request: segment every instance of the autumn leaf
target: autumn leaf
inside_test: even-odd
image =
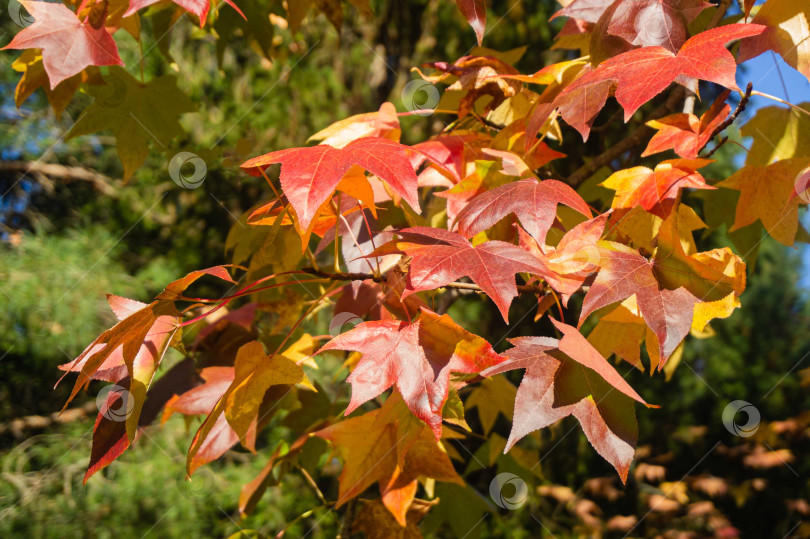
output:
[[[668,216],[679,199],[680,192],[682,188],[705,189],[713,189],[697,170],[711,163],[713,161],[702,159],[689,160],[678,159],[664,161],[658,164],[654,170],[641,166],[618,171],[605,180],[601,185],[617,192],[611,208],[628,210],[638,206],[663,219]]]
[[[457,6],[475,32],[479,47],[482,43],[486,25],[486,9],[485,0],[456,0]]]
[[[653,264],[634,250],[618,243],[601,241],[600,269],[594,282],[585,296],[579,323],[580,327],[586,318],[595,311],[613,303],[619,302],[635,294],[641,314],[658,339],[662,354],[661,368],[677,346],[690,331],[694,304],[699,300],[685,289],[669,290],[661,288],[653,272]]]
[[[517,75],[518,71],[506,62],[494,56],[470,56],[459,58],[455,63],[443,62],[431,62],[424,65],[442,72],[438,75],[425,75],[419,69],[414,68],[424,79],[432,83],[440,82],[452,76],[459,78],[447,87],[447,91],[467,91],[461,98],[458,109],[459,118],[463,118],[475,110],[476,103],[482,96],[488,96],[492,99],[484,105],[487,111],[493,110],[508,98],[517,94],[521,88],[521,84],[514,80],[498,75]],[[479,1],[477,0],[463,0],[467,1]]]
[[[422,539],[423,536],[418,525],[432,506],[438,503],[438,498],[432,501],[414,500],[406,515],[406,523],[405,528],[400,524],[379,500],[360,500],[356,511],[352,512],[352,518],[349,528],[349,532],[355,534],[363,532],[367,539]]]
[[[300,226],[299,231],[308,230],[320,207],[328,201],[346,173],[355,165],[367,170],[382,179],[416,211],[421,212],[417,192],[417,180],[406,151],[406,147],[388,139],[367,137],[351,142],[343,148],[334,148],[325,144],[316,146],[282,150],[251,159],[241,165],[242,169],[254,176],[259,176],[264,168],[273,163],[281,163],[280,181],[282,189],[296,213]]]
[[[146,159],[150,140],[162,147],[168,146],[173,138],[185,133],[179,122],[180,114],[194,111],[195,107],[188,97],[178,89],[176,77],[169,75],[158,77],[145,84],[138,81],[123,68],[113,67],[104,78],[104,85],[89,87],[85,90],[94,97],[94,101],[79,117],[66,135],[66,140],[105,130],[112,130],[117,142],[116,149],[124,170],[123,178],[127,181]]]
[[[590,125],[604,105],[611,89],[615,87],[615,97],[624,110],[625,123],[645,103],[656,96],[678,78],[687,77],[710,81],[734,90],[738,89],[735,80],[736,65],[733,55],[724,47],[727,42],[760,34],[765,30],[765,26],[750,24],[735,24],[707,30],[687,40],[676,54],[661,47],[646,47],[629,51],[604,61],[596,69],[586,72],[563,90],[554,100],[554,104],[565,121],[580,132],[586,141],[590,131]]]
[[[337,148],[342,148],[355,140],[368,137],[377,138],[386,138],[398,142],[400,138],[401,132],[398,115],[393,104],[385,101],[377,112],[358,114],[341,120],[318,132],[310,137],[307,142],[315,141]]]
[[[480,384],[473,388],[465,402],[466,409],[476,408],[483,432],[488,435],[494,426],[499,414],[503,414],[507,419],[512,420],[513,406],[516,394],[516,387],[504,376],[495,375],[484,379]]]
[[[122,364],[126,366],[126,374],[137,378],[135,363],[144,356],[141,352],[146,347],[146,355],[152,355],[155,349],[154,344],[150,338],[150,332],[155,331],[155,325],[166,330],[152,334],[156,339],[158,334],[163,338],[168,331],[170,318],[172,323],[170,327],[176,327],[180,315],[172,300],[177,298],[178,293],[204,275],[213,275],[228,281],[232,281],[226,270],[220,266],[202,270],[198,270],[170,284],[156,300],[149,304],[144,304],[123,298],[112,298],[109,303],[120,320],[116,325],[104,332],[91,343],[65,370],[70,371],[78,370],[79,374],[65,406],[69,404],[81,388],[88,385],[100,369],[109,372]]]
[[[730,113],[730,106],[724,103],[731,91],[726,90],[717,98],[708,111],[699,118],[691,113],[680,113],[649,121],[647,125],[657,130],[642,155],[643,157],[671,149],[678,155],[685,159],[699,159],[699,153],[711,139],[716,129],[720,127]]]
[[[61,118],[62,114],[73,98],[80,85],[84,83],[101,83],[102,80],[98,69],[92,66],[87,68],[80,73],[72,76],[58,84],[55,88],[51,89],[47,75],[45,71],[41,53],[35,49],[28,49],[23,52],[18,59],[12,63],[12,68],[22,74],[15,90],[15,104],[19,108],[38,88],[42,88],[57,118]]]
[[[346,419],[315,432],[314,435],[330,441],[345,462],[339,478],[338,507],[360,494],[374,482],[378,482],[384,505],[402,526],[406,526],[406,514],[414,499],[417,477],[424,476],[438,480],[463,484],[441,444],[428,427],[410,414],[400,394],[395,391],[390,395],[381,408],[356,417]]]
[[[210,7],[210,0],[172,0],[176,5],[198,17],[200,25],[200,27],[204,26]],[[132,15],[138,11],[163,1],[164,0],[130,0],[129,8],[123,16],[127,17]],[[225,0],[223,1],[235,10],[245,19],[245,16],[236,4],[231,0]]]
[[[776,162],[767,166],[747,165],[725,180],[717,184],[717,186],[740,191],[740,197],[737,204],[734,225],[728,230],[732,232],[759,220],[771,236],[784,245],[792,247],[798,228],[798,204],[803,201],[794,195],[796,183],[800,174],[810,163],[809,158],[795,158]]]
[[[4,49],[41,49],[43,66],[48,76],[51,90],[55,90],[59,83],[79,73],[89,66],[100,66],[123,65],[114,39],[102,24],[94,26],[90,20],[82,21],[64,4],[24,0],[19,3],[36,19],[32,25],[21,30]]]
[[[754,165],[765,166],[777,161],[804,156],[810,156],[810,137],[805,136],[810,128],[810,116],[792,107],[784,107],[775,106],[758,108],[753,117],[740,127],[740,134],[744,137],[752,137],[751,147],[746,156],[746,165]],[[810,102],[804,102],[797,106],[810,114]]]
[[[484,192],[474,198],[456,217],[459,234],[469,238],[493,226],[505,216],[514,213],[522,225],[536,240],[543,242],[556,217],[557,205],[562,204],[574,209],[590,219],[592,213],[584,200],[568,185],[560,181],[528,179],[509,183]]]
[[[539,259],[547,270],[543,277],[551,288],[560,294],[563,305],[567,307],[568,299],[599,269],[600,253],[598,243],[604,231],[608,215],[604,214],[578,224],[564,235],[556,247],[542,246],[522,229],[518,227],[519,245]]]
[[[361,352],[363,356],[347,379],[352,386],[352,397],[345,414],[350,413],[363,403],[378,396],[393,385],[397,387],[412,413],[429,425],[438,439],[441,434],[442,408],[448,396],[450,372],[476,373],[503,360],[485,340],[464,330],[447,315],[440,316],[423,307],[420,318],[412,323],[395,320],[365,322],[331,340],[322,347],[319,353],[331,350],[345,350]]]
[[[555,326],[564,334],[561,340],[539,337],[524,337],[509,340],[515,347],[508,350],[508,360],[481,373],[486,376],[517,369],[524,369],[525,373],[516,394],[513,425],[505,450],[509,451],[516,442],[531,432],[550,425],[569,415],[574,415],[580,423],[588,439],[597,452],[617,469],[622,480],[626,481],[629,466],[633,458],[637,435],[637,429],[633,401],[647,404],[608,362],[596,351],[576,329],[563,323],[554,321]]]
[[[398,232],[402,239],[393,241],[375,250],[374,256],[396,252],[412,257],[408,274],[407,288],[403,293],[403,298],[415,292],[440,288],[464,276],[470,277],[497,305],[504,319],[508,321],[509,306],[517,293],[515,274],[523,271],[543,276],[547,271],[543,264],[525,250],[515,245],[500,241],[490,241],[474,246],[461,235],[445,230],[426,227],[411,227]]]
[[[791,0],[768,0],[760,8],[754,17],[752,23],[764,25],[767,29],[756,37],[741,44],[738,61],[743,62],[753,58],[769,50],[779,53],[786,62],[800,72],[810,80],[810,9],[806,2],[798,2]]]
[[[217,424],[223,417],[246,447],[253,450],[253,444],[248,439],[249,430],[259,421],[259,409],[268,389],[275,385],[293,385],[305,379],[302,368],[289,358],[281,355],[267,356],[261,344],[257,340],[240,347],[234,363],[234,378],[196,433],[187,456],[187,471],[189,475],[194,471],[195,457],[205,441]]]

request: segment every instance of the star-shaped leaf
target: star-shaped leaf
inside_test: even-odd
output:
[[[787,63],[799,71],[810,80],[810,7],[807,3],[793,0],[768,0],[759,10],[751,22],[764,25],[768,28],[762,34],[740,45],[739,62],[751,59],[769,50],[773,50],[781,55]]]
[[[687,40],[676,54],[662,47],[645,47],[629,51],[604,61],[595,69],[586,72],[563,90],[555,99],[554,104],[565,121],[580,132],[585,140],[588,136],[591,124],[604,105],[611,89],[615,87],[615,98],[624,109],[626,122],[644,104],[656,96],[677,79],[687,77],[710,81],[731,89],[738,89],[735,81],[736,63],[733,56],[725,47],[727,42],[757,35],[765,30],[765,26],[750,24],[733,24],[705,31]]]
[[[32,25],[21,30],[4,49],[41,49],[43,65],[50,82],[50,89],[54,90],[59,83],[79,73],[89,66],[123,65],[115,41],[101,21],[81,21],[75,13],[61,3],[41,2],[21,0],[21,5],[36,19]]]
[[[132,175],[147,159],[149,141],[156,141],[161,148],[168,146],[173,138],[184,133],[179,121],[180,114],[194,111],[195,107],[188,97],[178,89],[176,77],[169,75],[159,77],[147,83],[140,83],[123,68],[113,67],[104,79],[105,85],[87,88],[87,92],[95,98],[92,104],[84,110],[65,137],[68,139],[105,130],[112,130],[117,142],[116,149],[124,170],[124,180],[130,179]]]
[[[442,409],[448,396],[450,372],[476,373],[503,360],[485,340],[464,330],[447,315],[440,316],[423,307],[421,317],[414,323],[392,320],[365,322],[329,341],[319,352],[334,350],[358,351],[364,354],[347,380],[352,386],[352,397],[346,413],[350,413],[363,403],[378,396],[393,385],[397,387],[412,413],[429,425],[438,439],[441,433]]]
[[[444,449],[428,427],[413,418],[400,395],[395,391],[390,395],[381,408],[356,417],[346,419],[318,431],[313,434],[328,440],[334,445],[344,462],[339,481],[338,507],[360,494],[376,481],[379,485],[383,502],[402,527],[406,524],[406,514],[414,499],[417,477],[424,476],[438,480],[464,484],[453,467]]]
[[[490,241],[474,246],[461,235],[445,230],[426,227],[411,227],[398,232],[402,239],[393,241],[375,250],[374,256],[397,252],[412,257],[404,297],[416,292],[440,288],[462,277],[470,277],[497,305],[506,322],[510,305],[517,292],[515,273],[526,272],[542,276],[548,272],[545,266],[527,251],[515,245],[500,241]]]
[[[508,360],[483,372],[484,377],[516,369],[526,369],[516,395],[513,424],[505,451],[530,432],[546,427],[569,415],[574,415],[580,423],[588,439],[599,454],[614,466],[625,482],[634,453],[637,431],[633,401],[648,405],[624,379],[587,341],[576,329],[563,323],[554,321],[555,326],[564,334],[561,340],[539,337],[524,337],[509,340],[515,347],[508,351]]]
[[[696,170],[710,164],[710,160],[699,159],[693,160],[678,159],[661,162],[654,170],[641,166],[618,171],[605,180],[601,185],[617,192],[611,208],[629,210],[638,206],[663,219],[667,217],[673,209],[682,188],[707,189],[714,189],[705,183],[705,178]]]
[[[591,217],[590,209],[583,199],[567,184],[554,180],[537,181],[536,179],[528,179],[505,184],[477,195],[457,216],[458,232],[462,235],[469,238],[493,226],[507,215],[514,213],[525,229],[538,241],[544,242],[546,234],[553,224],[556,217],[557,205],[562,204],[574,209],[587,217]]]
[[[661,288],[653,272],[653,264],[634,250],[621,244],[603,241],[599,264],[600,270],[584,299],[580,320],[580,326],[589,315],[600,308],[623,300],[635,294],[641,314],[647,324],[653,331],[659,340],[663,360],[659,367],[661,367],[677,346],[689,332],[692,322],[693,306],[699,300],[685,289],[669,290]]]
[[[803,201],[795,195],[795,185],[800,179],[800,174],[810,163],[809,158],[796,158],[779,161],[767,166],[747,165],[725,180],[716,185],[740,191],[740,197],[737,204],[735,222],[730,231],[734,231],[760,220],[771,236],[784,245],[793,246],[798,228],[798,204]]]
[[[366,137],[349,143],[343,148],[334,148],[326,144],[311,147],[293,148],[269,153],[249,160],[241,165],[242,169],[254,176],[261,176],[261,170],[274,163],[281,163],[280,181],[282,189],[296,213],[302,231],[307,230],[323,204],[327,202],[344,177],[354,166],[358,166],[374,174],[384,181],[416,211],[420,211],[417,189],[417,179],[405,146],[391,140],[382,138]]]
[[[724,103],[731,91],[726,90],[715,101],[708,111],[699,118],[693,114],[680,113],[647,122],[649,126],[657,130],[643,153],[642,157],[672,149],[681,157],[685,159],[698,159],[700,150],[709,142],[715,131],[725,120],[730,112],[730,106]]]

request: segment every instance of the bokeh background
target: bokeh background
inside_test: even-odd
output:
[[[248,528],[272,535],[317,502],[302,481],[293,477],[268,492],[252,517],[239,521],[236,509],[240,487],[256,475],[266,461],[236,449],[186,482],[183,467],[191,426],[178,417],[150,430],[133,449],[84,486],[81,480],[88,460],[97,386],[57,419],[69,386],[53,387],[60,374],[55,366],[69,361],[114,321],[104,297],[105,292],[147,301],[168,282],[192,270],[229,261],[225,239],[240,215],[267,194],[263,183],[241,173],[238,167],[246,158],[277,149],[303,145],[310,135],[347,115],[376,110],[387,100],[403,110],[401,89],[412,77],[408,69],[427,61],[453,60],[471,51],[475,38],[451,1],[373,1],[374,18],[363,18],[346,4],[344,25],[339,34],[323,16],[311,16],[297,35],[276,20],[274,60],[261,59],[243,34],[227,35],[224,49],[191,22],[176,26],[169,45],[148,42],[147,78],[180,71],[179,87],[197,104],[198,112],[182,116],[188,139],[178,143],[203,157],[208,171],[203,185],[190,191],[173,183],[166,169],[173,152],[154,147],[146,164],[124,185],[119,161],[104,134],[63,141],[72,119],[92,98],[79,94],[60,119],[54,116],[41,91],[17,110],[13,98],[18,75],[10,66],[16,52],[1,54],[0,132],[0,537],[146,537],[226,536]],[[750,285],[733,317],[713,323],[714,339],[689,338],[680,364],[671,378],[635,373],[631,382],[662,409],[640,411],[639,461],[626,488],[566,420],[541,436],[542,465],[527,471],[516,458],[493,460],[497,440],[479,444],[475,455],[497,469],[516,473],[531,487],[528,503],[511,512],[496,507],[487,490],[492,474],[469,469],[472,486],[433,510],[424,527],[435,537],[576,537],[597,520],[608,536],[679,536],[810,537],[808,437],[810,421],[810,310],[807,248],[786,249],[767,238],[746,251]],[[493,2],[485,45],[501,51],[528,46],[517,67],[528,74],[572,54],[548,49],[562,21],[548,22],[556,2]],[[810,84],[774,56],[764,55],[740,67],[740,87],[752,80],[756,89],[798,103],[810,101]],[[494,340],[532,332],[531,318],[510,330],[479,304],[459,301],[452,316],[469,329]],[[761,417],[754,436],[736,436],[723,425],[722,412],[735,399],[752,403]],[[747,142],[736,133],[720,153],[709,177],[720,179],[742,163]],[[333,516],[302,517],[287,535],[333,537],[338,523]],[[403,142],[420,141],[445,124],[429,117],[403,119]],[[19,30],[11,17],[2,17],[3,45]],[[136,41],[120,44],[125,61],[139,54]],[[698,240],[706,249],[726,240],[721,232]],[[745,115],[773,103],[755,97]],[[508,423],[501,415],[496,428],[508,433]],[[622,124],[605,136],[622,137]],[[704,104],[714,98],[711,89],[705,89]],[[567,144],[582,145],[574,135]]]

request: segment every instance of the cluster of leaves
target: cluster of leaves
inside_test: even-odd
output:
[[[147,52],[154,46],[178,69],[169,50],[172,32],[188,12],[197,19],[202,29],[210,22],[205,31],[218,39],[218,53],[221,61],[229,35],[240,34],[264,57],[271,60],[281,51],[284,40],[278,31],[283,29],[295,34],[310,11],[324,14],[339,32],[343,21],[343,0],[284,2],[276,0],[243,0],[241,8],[230,0],[226,0],[227,7],[211,11],[211,0],[179,0],[175,2],[151,0],[67,0],[63,3],[25,0],[19,3],[32,16],[32,22],[19,14],[20,24],[29,23],[3,48],[23,51],[11,66],[22,75],[15,91],[15,103],[20,106],[41,88],[57,117],[61,117],[79,90],[95,98],[77,117],[64,140],[111,129],[117,141],[116,148],[123,167],[123,177],[126,181],[144,164],[152,141],[162,148],[184,133],[179,121],[181,115],[195,110],[194,103],[178,88],[176,75],[165,75],[144,81],[143,61]],[[138,42],[141,53],[130,65],[125,65],[119,53],[118,43],[130,38]],[[350,0],[365,16],[372,14],[367,0]],[[154,44],[145,44],[144,28],[152,29]],[[140,63],[140,80],[127,70]],[[105,73],[99,68],[111,66]]]
[[[756,125],[775,112],[764,109],[745,127],[756,140],[745,167],[721,181],[701,173],[712,162],[706,146],[735,121],[753,91],[735,86],[736,62],[771,49],[808,77],[808,11],[787,0],[769,0],[756,12],[725,18],[726,2],[718,8],[699,1],[572,0],[557,15],[568,17],[556,45],[581,50],[581,57],[546,66],[527,76],[513,67],[521,51],[473,56],[425,65],[424,80],[448,85],[435,114],[452,114],[452,120],[433,138],[410,146],[401,143],[400,113],[388,102],[377,111],[345,119],[312,136],[318,145],[274,151],[242,163],[244,172],[265,179],[274,197],[249,211],[227,239],[233,264],[197,271],[168,285],[150,304],[110,295],[110,305],[119,321],[62,370],[79,373],[70,399],[93,380],[113,382],[122,390],[109,393],[96,421],[88,478],[120,456],[161,413],[204,417],[191,442],[186,468],[189,475],[238,444],[255,453],[261,430],[270,425],[284,425],[289,435],[272,441],[272,454],[263,472],[243,489],[239,510],[249,513],[267,488],[293,466],[308,478],[325,506],[362,503],[346,520],[349,529],[376,538],[417,531],[416,523],[437,503],[438,481],[465,485],[452,460],[467,461],[452,444],[468,436],[489,436],[499,412],[512,419],[511,434],[498,449],[520,453],[517,443],[570,415],[577,419],[593,448],[627,481],[638,437],[635,403],[648,404],[608,359],[611,355],[639,370],[673,372],[688,335],[707,336],[711,320],[731,316],[745,288],[746,263],[729,247],[700,252],[693,231],[726,226],[738,251],[734,233],[760,237],[762,229],[786,246],[804,238],[798,219],[810,163],[803,147],[784,143],[770,152]],[[108,27],[115,9],[106,2],[69,9],[62,4],[25,3],[37,21],[16,36],[10,47],[41,50],[42,81],[53,91],[62,83],[93,84],[94,67],[120,64]],[[138,140],[137,107],[165,106],[172,112],[159,127],[169,139],[175,135],[176,117],[188,105],[169,78],[140,84],[119,66],[108,71],[136,102],[116,102],[99,86],[98,109],[86,111],[73,127],[75,135],[114,126],[133,144],[117,146],[127,172],[140,165],[147,139]],[[473,294],[492,302],[508,325],[512,301],[521,294],[536,298],[536,320],[548,317],[553,335],[514,337],[504,349],[462,328],[447,312],[455,299]],[[624,112],[625,123],[656,98],[662,102],[644,127],[562,178],[554,165],[571,159],[559,151],[572,126],[586,141],[611,95]],[[328,462],[326,441],[343,462],[336,502],[328,502],[309,474]],[[726,89],[703,115],[671,113],[701,81]],[[320,373],[336,351],[345,351],[351,398],[346,402],[339,384]],[[206,275],[233,287],[218,299],[193,297],[185,290]],[[485,24],[483,1],[458,1],[481,41]],[[331,308],[334,315],[328,337],[302,332],[318,313]],[[169,346],[188,356],[153,382]],[[599,181],[614,193],[603,206],[587,193]],[[483,433],[473,433],[464,416],[476,407]],[[645,166],[622,167],[628,156],[652,157]],[[354,501],[376,482],[380,499]],[[65,59],[48,57],[50,47],[77,51]],[[148,1],[118,8],[120,17],[150,5]],[[732,91],[741,93],[737,111],[724,103]],[[524,371],[517,389],[504,375],[511,371]],[[208,2],[191,9],[205,23]],[[741,41],[736,60],[727,45]],[[280,164],[278,181],[266,171]],[[348,320],[358,324],[339,334]],[[723,206],[737,209],[725,217]]]

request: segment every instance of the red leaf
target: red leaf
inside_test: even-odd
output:
[[[61,82],[79,73],[88,66],[124,65],[119,55],[115,41],[101,21],[96,27],[88,20],[83,22],[64,4],[21,0],[23,7],[36,19],[32,25],[20,31],[4,49],[42,49],[43,63],[52,91]],[[105,13],[102,20],[107,18]]]
[[[185,10],[197,16],[199,19],[201,28],[204,25],[210,8],[210,0],[170,0]],[[124,17],[128,17],[140,10],[158,3],[165,0],[130,0],[129,9],[124,13]],[[234,4],[232,0],[223,0],[234,9],[246,20],[244,13]]]
[[[420,212],[417,190],[417,180],[404,145],[387,139],[366,137],[355,141],[340,149],[324,144],[312,147],[294,148],[274,152],[248,160],[240,167],[251,175],[259,176],[264,168],[273,163],[281,163],[280,185],[296,213],[302,230],[307,230],[318,210],[331,196],[345,174],[356,164],[387,182],[415,211]]]
[[[512,429],[504,451],[509,450],[518,441],[529,433],[553,424],[564,417],[574,415],[580,423],[588,439],[599,454],[615,467],[624,482],[634,454],[637,432],[633,400],[649,406],[629,385],[622,377],[586,340],[577,329],[560,322],[552,321],[565,336],[560,340],[537,337],[524,337],[509,340],[515,347],[508,351],[508,360],[483,372],[483,377],[517,369],[526,369],[516,395]]]
[[[508,312],[512,299],[518,294],[514,275],[523,271],[543,276],[547,271],[543,264],[526,251],[515,245],[500,241],[488,241],[474,247],[466,238],[454,232],[426,227],[412,227],[398,232],[403,239],[384,246],[374,252],[387,251],[398,252],[412,257],[407,285],[403,298],[415,292],[440,288],[464,276],[470,277],[497,305],[504,319],[508,322]]]
[[[464,330],[447,315],[440,316],[423,307],[420,319],[412,323],[390,320],[363,323],[329,341],[318,353],[330,350],[349,350],[364,353],[348,379],[352,387],[351,401],[346,411],[347,415],[365,402],[378,396],[393,385],[397,387],[411,412],[429,425],[438,439],[441,434],[442,408],[448,396],[450,372],[476,373],[503,360],[485,340]]]
[[[506,184],[478,195],[459,213],[456,219],[459,233],[466,237],[471,237],[493,226],[510,212],[515,214],[525,229],[536,239],[541,242],[545,241],[546,234],[554,222],[558,203],[572,208],[590,218],[592,213],[584,200],[567,184],[554,180],[537,181],[533,179],[527,179]]]
[[[646,123],[658,131],[652,138],[642,155],[644,157],[671,149],[682,158],[689,159],[698,159],[700,150],[709,142],[715,131],[725,120],[730,112],[730,106],[724,103],[731,90],[725,90],[715,101],[708,111],[699,118],[693,114],[679,113]]]
[[[678,345],[689,332],[691,327],[694,306],[699,300],[684,288],[673,290],[661,289],[653,271],[653,264],[632,249],[623,245],[610,242],[604,242],[608,247],[603,248],[600,259],[600,270],[584,299],[579,325],[592,313],[598,309],[623,300],[635,294],[642,317],[658,338],[661,355],[660,370]]]
[[[615,98],[624,109],[626,122],[645,103],[656,96],[679,77],[689,77],[710,81],[731,89],[738,89],[735,80],[736,64],[733,56],[724,46],[730,41],[760,34],[767,27],[750,24],[734,24],[709,30],[690,38],[676,54],[661,47],[646,47],[629,51],[607,60],[591,71],[585,73],[566,88],[554,101],[554,105],[559,108],[560,115],[587,140],[590,130],[590,125],[605,103],[611,88],[615,87]]]
[[[479,46],[481,45],[485,30],[486,22],[486,13],[485,0],[456,0],[458,7],[469,23],[475,32]]]
[[[711,160],[699,159],[691,160],[677,159],[660,162],[654,170],[641,166],[618,171],[599,184],[616,192],[611,208],[629,210],[638,206],[663,219],[667,218],[673,209],[683,188],[706,189],[714,189],[714,187],[706,184],[705,178],[696,170],[709,164]]]

